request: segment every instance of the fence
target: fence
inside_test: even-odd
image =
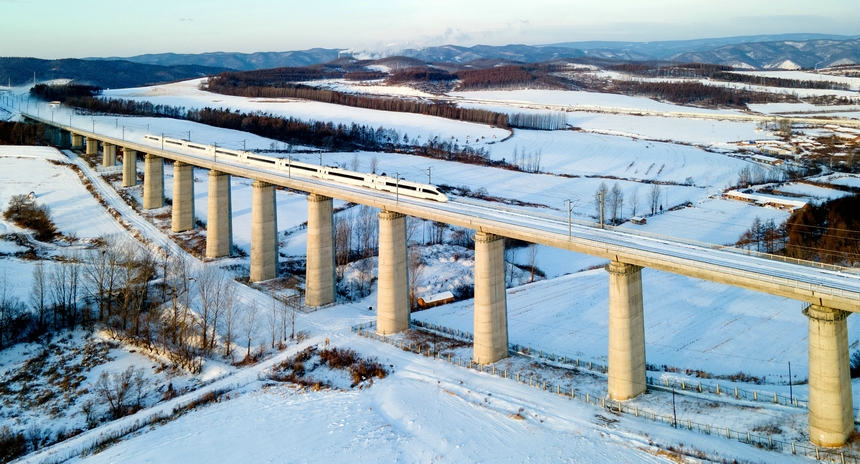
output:
[[[718,384],[695,382],[680,381],[672,379],[664,379],[654,376],[645,376],[649,388],[663,389],[733,397],[740,400],[777,404],[785,406],[808,409],[808,401],[794,396],[786,396],[771,392],[741,389],[737,387],[726,388]],[[534,350],[530,347],[516,344],[509,344],[509,352],[533,358],[544,362],[548,362],[565,367],[582,369],[605,375],[609,372],[607,366],[592,362],[586,362],[574,357],[562,356],[540,350]],[[465,341],[472,341],[474,337],[470,333],[449,328],[439,325],[413,320],[412,325],[417,328],[453,337]]]
[[[493,365],[479,365],[471,359],[453,358],[450,354],[446,357],[430,348],[423,350],[420,345],[409,341],[378,334],[373,330],[375,321],[351,327],[351,331],[363,337],[383,342],[407,351],[450,363],[462,367],[528,385],[537,389],[612,411],[616,413],[631,415],[674,427],[709,435],[716,435],[764,449],[808,457],[829,462],[860,464],[860,456],[849,452],[818,448],[810,443],[792,442],[774,439],[770,436],[756,435],[749,432],[736,431],[726,427],[713,427],[709,424],[677,419],[676,417],[660,414],[606,398],[601,394],[596,395],[591,392],[580,391],[565,388],[546,381],[535,381],[534,377],[522,375],[518,372],[498,369]],[[452,334],[462,340],[471,340],[472,336],[468,332],[460,331],[418,321],[413,321],[411,325],[416,328],[433,330],[443,334]],[[605,372],[605,366],[589,363],[590,369]],[[525,355],[529,356],[530,348],[525,348]],[[543,356],[541,351],[541,359],[550,359]],[[514,353],[523,354],[519,350]]]

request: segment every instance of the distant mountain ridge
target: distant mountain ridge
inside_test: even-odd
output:
[[[600,41],[570,42],[535,46],[518,44],[499,46],[478,45],[469,47],[454,45],[447,45],[400,50],[382,53],[355,52],[358,57],[379,58],[396,55],[414,58],[430,63],[451,63],[459,65],[480,60],[489,62],[493,60],[530,63],[562,59],[641,61],[665,60],[722,64],[746,68],[770,69],[775,68],[823,67],[841,64],[860,63],[860,37],[828,34],[798,33],[794,34],[762,35],[670,41],[638,42],[618,42]],[[267,69],[279,67],[305,66],[329,62],[337,59],[342,49],[313,48],[308,50],[280,52],[242,53],[220,52],[193,54],[179,54],[169,53],[140,55],[121,59],[138,63],[164,65],[194,65],[246,70]]]
[[[164,66],[193,65],[226,68],[243,71],[247,70],[266,69],[281,67],[299,67],[332,61],[338,58],[339,49],[314,48],[309,50],[278,52],[238,53],[224,52],[216,52],[196,54],[179,54],[173,53],[147,54],[122,58],[118,57],[104,58],[86,58],[90,60],[124,60],[139,63]]]
[[[170,66],[160,66],[117,60],[92,60],[70,59],[48,60],[32,58],[0,58],[0,81],[4,85],[10,81],[14,86],[32,82],[35,73],[37,81],[56,79],[72,79],[75,83],[93,85],[104,88],[126,88],[195,78],[222,72],[227,69],[220,67],[207,67],[196,65]]]

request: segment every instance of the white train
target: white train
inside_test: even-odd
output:
[[[311,177],[328,180],[350,185],[374,189],[411,197],[426,199],[442,202],[447,202],[449,198],[434,185],[413,182],[381,175],[355,172],[333,167],[309,164],[281,158],[270,157],[241,150],[235,150],[214,146],[195,143],[184,140],[146,134],[145,140],[156,143],[165,149],[175,149],[179,148],[199,156],[206,156],[216,160],[220,158],[225,161],[229,160],[235,162],[277,170],[285,173],[289,176]]]

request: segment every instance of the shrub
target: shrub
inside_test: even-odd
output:
[[[26,439],[22,433],[14,433],[8,426],[0,427],[0,462],[9,462],[26,453],[27,449],[26,444]]]
[[[57,234],[57,230],[52,220],[49,208],[45,205],[39,205],[27,195],[15,195],[10,199],[8,209],[4,212],[3,217],[22,227],[34,230],[36,233],[36,238],[41,241],[47,241],[53,239]]]

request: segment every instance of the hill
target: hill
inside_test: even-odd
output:
[[[93,85],[104,88],[124,88],[189,79],[224,72],[225,68],[194,65],[164,66],[136,63],[118,60],[92,60],[70,59],[48,60],[32,58],[22,58],[6,57],[0,59],[0,81],[4,84],[20,85],[32,81],[35,73],[36,78],[41,81],[49,79],[70,79],[79,84]]]

